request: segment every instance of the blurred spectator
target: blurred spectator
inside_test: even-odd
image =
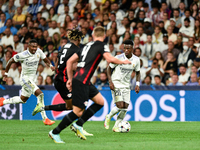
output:
[[[166,85],[170,85],[168,84],[172,83],[172,77],[175,73],[176,72],[172,69],[170,70],[169,71],[169,76],[165,82]]]
[[[47,44],[47,49],[44,50],[44,52],[49,59],[51,60],[51,56],[54,50],[54,43],[51,41],[50,40]],[[44,79],[45,79],[45,78],[44,77]]]
[[[107,75],[105,72],[101,72],[100,75],[99,79],[96,83],[96,85],[99,87],[97,88],[101,88],[103,86],[109,86]]]
[[[156,5],[155,2],[152,6],[153,10],[154,14],[153,12],[152,19],[153,27],[157,26],[159,23],[159,21],[163,20],[162,19],[159,11],[159,7],[160,3],[158,2]]]
[[[156,58],[158,60],[158,64],[159,68],[163,68],[164,62],[164,58],[163,60],[162,53],[158,51],[157,51],[154,56],[153,59]]]
[[[116,21],[116,13],[115,15],[115,13],[111,13],[110,16],[110,21],[107,25],[107,30],[109,30],[110,29],[113,22],[114,22],[115,20],[117,25],[117,29],[120,25],[120,22]]]
[[[4,48],[1,44],[0,47],[0,61],[4,56]]]
[[[111,1],[110,0],[106,0],[104,4],[103,3],[101,7],[101,11],[102,15],[104,13],[110,13],[111,11],[110,6],[111,8]],[[96,7],[96,3],[94,6]],[[93,10],[96,8],[92,9]],[[91,0],[91,1],[92,1],[93,0]],[[101,0],[100,1],[101,3]],[[96,2],[96,1],[95,0],[95,2]]]
[[[56,15],[58,12],[58,8],[60,4],[60,1],[58,0],[54,0],[53,4],[53,8],[54,8]]]
[[[140,60],[140,69],[141,81],[143,82],[146,75],[146,71],[147,69],[143,66],[143,62],[141,58]],[[136,81],[135,80],[135,82],[136,82]]]
[[[130,9],[128,12],[128,16],[127,16],[131,25],[132,22],[137,22],[137,20],[134,16],[135,13],[133,9]]]
[[[138,30],[137,35],[136,33],[135,37],[139,37],[140,39],[140,44],[144,45],[147,41],[147,36],[144,32],[143,27],[139,27]],[[152,43],[152,38],[151,41]]]
[[[59,28],[57,28],[57,24],[56,21],[52,21],[52,28],[49,28],[48,31],[50,37],[52,37],[55,32],[56,34],[56,32],[60,34]]]
[[[12,32],[11,34],[10,28],[6,28],[4,32],[5,34],[5,36],[3,36],[0,42],[0,45],[3,45],[4,49],[5,48],[9,45],[13,45],[14,44],[13,37]]]
[[[59,48],[61,38],[59,32],[58,34],[57,32],[53,34],[52,39],[52,40],[54,44],[54,48],[57,49]]]
[[[168,49],[163,51],[162,54],[162,55],[164,59],[165,62],[167,59],[167,54],[168,52],[172,52],[174,56],[174,58],[178,58],[178,56],[180,52],[178,49],[174,48],[174,43],[171,41],[169,41],[168,44]]]
[[[164,25],[164,21],[159,21],[158,27],[159,26],[162,34],[168,33],[167,32]]]
[[[167,18],[169,19],[171,15],[171,11],[168,7],[166,2],[162,2],[161,5],[161,10],[160,8],[161,13],[162,14],[160,14],[162,19],[164,19],[164,14],[167,13]]]
[[[67,24],[65,24],[69,22],[66,22],[66,16],[69,16],[68,14],[69,10],[69,6],[67,5],[66,5],[64,7],[64,13],[59,15],[57,22],[58,27],[64,27],[65,26],[66,28]],[[71,17],[70,15],[70,21],[71,19],[72,21]],[[59,7],[60,7],[60,6],[59,5]],[[68,20],[69,20],[69,19],[68,18]]]
[[[182,27],[185,26],[186,28],[185,19],[188,18],[188,22],[189,22],[191,27],[194,28],[194,19],[191,15],[191,13],[189,9],[186,9],[185,11],[185,15],[181,17]]]
[[[16,35],[18,30],[14,27],[13,28],[12,19],[8,19],[6,22],[6,26],[1,27],[0,29],[0,33],[2,33],[6,30],[4,29],[10,28],[11,33],[14,35]]]
[[[72,29],[73,28],[72,21],[71,17],[68,15],[66,15],[64,24],[60,25],[63,26],[65,30],[68,29]]]
[[[155,47],[156,51],[160,51],[161,53],[165,50],[168,49],[168,35],[167,34],[163,34],[163,42],[162,40],[159,44],[155,44],[156,49]]]
[[[168,13],[166,12],[163,13],[163,17],[164,27],[166,31],[168,27],[170,25],[170,21],[168,19]]]
[[[175,9],[179,7],[179,2],[180,4],[181,0],[174,0],[176,1],[172,0],[166,0],[167,5],[173,7],[171,8]]]
[[[175,45],[177,42],[177,35],[173,33],[173,27],[169,25],[167,28],[168,38],[168,40],[173,42]]]
[[[25,22],[26,17],[23,13],[22,15],[22,9],[23,8],[19,7],[17,9],[17,14],[14,15],[13,20],[13,25],[18,29],[20,29],[21,25]]]
[[[155,84],[153,85],[160,86],[164,86],[164,85],[161,81],[161,77],[159,75],[155,75],[154,78]]]
[[[115,56],[116,54],[116,49],[115,49],[113,44],[111,42],[109,45],[110,52],[112,56]]]
[[[152,36],[151,35],[147,35],[147,42],[144,46],[143,49],[144,47],[143,53],[144,51],[144,56],[145,56],[150,60],[152,60],[153,56],[154,57],[156,50],[155,51],[155,46],[152,42]]]
[[[33,20],[36,20],[38,11],[40,6],[42,5],[39,3],[38,4],[38,0],[33,0],[33,3],[30,5],[29,6],[28,10],[27,10],[29,14],[31,14],[33,16]]]
[[[12,45],[8,45],[6,48],[8,52],[9,50],[12,54],[12,58],[16,53],[17,55],[17,52],[13,50],[13,46]]]
[[[104,57],[99,64],[97,68],[97,71],[100,72],[104,72],[106,69],[108,65],[107,61],[106,61]]]
[[[89,39],[89,34],[87,34],[87,32],[86,28],[81,28],[82,34],[83,32],[84,37],[81,38],[80,44],[84,45],[88,43]]]
[[[124,19],[123,18],[125,15],[124,11],[119,9],[119,7],[117,3],[115,2],[116,3],[112,3],[111,6],[111,11],[115,13],[116,15],[116,21],[120,21]],[[112,8],[113,8],[113,9],[112,10]]]
[[[171,22],[171,19],[175,22],[175,26],[178,28],[181,28],[182,25],[181,18],[179,15],[179,10],[178,9],[174,9],[173,12],[173,18],[171,18],[170,20]],[[173,20],[173,19],[174,19],[175,20]]]
[[[200,20],[195,20],[195,22],[194,35],[195,39],[200,39]]]
[[[58,20],[58,16],[55,12],[54,8],[52,6],[49,10],[49,16],[47,21],[51,20],[52,21],[57,21]]]
[[[45,80],[45,85],[53,85],[53,80],[51,76],[47,76]]]
[[[109,44],[112,43],[113,44],[115,49],[118,50],[119,50],[119,45],[120,47],[119,43],[119,39],[117,35],[116,34],[112,34],[110,38]]]
[[[16,8],[17,9],[15,5],[14,4],[14,0],[9,0],[9,3],[8,4],[5,8],[4,12],[8,12],[10,14],[11,18],[14,16],[15,12]]]
[[[190,86],[194,86],[198,85],[197,78],[197,74],[193,73],[193,75],[192,73],[190,77],[191,81],[190,81],[185,85]]]
[[[14,42],[13,47],[14,51],[16,51],[18,53],[22,52],[24,48],[24,46],[20,41],[19,43],[19,39],[18,35],[14,35],[13,40]]]
[[[17,67],[17,63],[12,63],[12,64],[8,72],[8,77],[12,77],[14,81],[15,80],[19,80],[19,72]]]
[[[44,82],[43,77],[44,76],[39,75],[37,78],[37,85],[44,85],[43,80]]]
[[[185,18],[184,21],[184,26],[181,27],[179,31],[179,35],[180,33],[183,37],[183,41],[182,39],[183,42],[187,42],[189,37],[193,37],[194,33],[194,28],[190,25],[190,21],[189,18]]]
[[[123,18],[122,23],[120,27],[118,28],[117,33],[118,36],[122,35],[126,32],[126,28],[129,27],[130,27],[130,23],[128,17],[124,17],[124,20]],[[139,32],[142,34],[140,35],[141,37],[143,33],[141,32],[143,31]],[[132,30],[132,28],[130,32],[131,34]],[[111,25],[111,27],[112,27],[112,26]]]
[[[30,6],[28,6],[26,1],[24,0],[20,0],[20,5],[22,9],[22,14],[26,15],[28,10],[28,7]]]
[[[103,16],[101,15],[100,10],[99,8],[95,8],[94,11],[95,15],[94,20],[96,23],[103,20]]]
[[[152,85],[152,81],[151,83],[152,79],[152,77],[150,75],[146,75],[146,76],[144,80],[144,84],[142,85]]]
[[[178,34],[177,37],[177,44],[173,47],[177,49],[179,49],[182,53],[183,49],[182,36],[181,34]]]
[[[13,78],[11,77],[7,77],[6,84],[9,85],[14,85],[15,84]]]
[[[179,33],[179,28],[175,26],[176,22],[174,18],[170,18],[170,25],[172,28],[172,33],[177,34]]]
[[[0,79],[0,83],[1,85],[5,85],[6,83],[7,82],[3,81],[3,76],[5,72],[5,69],[1,69],[3,70],[0,70],[1,72]]]
[[[185,6],[184,2],[180,2],[179,5],[179,15],[180,17],[185,16]]]
[[[65,6],[68,5],[69,1],[70,0],[63,0],[62,4],[60,4],[58,8],[58,12],[57,12],[59,16],[63,14],[65,14]]]
[[[184,85],[187,83],[190,75],[187,73],[186,72],[186,66],[184,64],[180,64],[182,65],[179,65],[179,71],[180,73],[179,78],[179,82],[180,82]]]
[[[191,16],[195,19],[198,15],[199,11],[197,2],[196,4],[194,1],[191,7]]]
[[[57,61],[58,51],[56,50],[54,51],[53,51],[51,63],[54,67]]]
[[[36,41],[37,39],[38,45],[39,45],[43,47],[45,44],[46,46],[46,41],[43,36],[43,30],[40,28],[38,28],[37,31],[37,36]]]
[[[151,34],[151,36],[154,32],[154,30],[152,26],[151,27],[152,20],[149,18],[145,18],[144,21],[144,33],[149,34]]]
[[[45,18],[43,17],[40,18],[40,23],[38,27],[42,29],[44,31],[49,29],[47,28],[49,28]]]
[[[6,21],[6,17],[5,13],[2,12],[0,15],[0,20],[1,18],[0,23],[0,28],[4,26]]]
[[[58,51],[66,44],[67,44],[68,41],[66,37],[62,37],[64,38],[61,38],[60,45],[58,49]]]
[[[131,36],[131,33],[128,31],[126,31],[121,37],[120,35],[119,41],[119,45],[120,45],[126,40],[130,40],[134,39],[133,33]]]
[[[23,26],[18,33],[20,40],[21,43],[25,43],[26,40],[30,38],[30,39],[33,38],[34,34],[33,36],[33,33],[28,30],[27,26]]]
[[[153,41],[152,39],[153,43],[155,43],[160,44],[158,43],[162,42],[163,38],[163,35],[161,31],[159,26],[156,26],[154,32],[154,34],[152,36]]]
[[[158,67],[158,60],[155,58],[154,57],[151,67],[148,68],[146,72],[146,75],[150,75],[152,78],[152,84],[154,84],[155,83],[154,78],[155,75],[158,75],[162,77],[164,76],[164,70],[163,69]]]
[[[169,83],[168,86],[181,86],[184,85],[180,82],[179,81],[179,76],[176,74],[175,73],[172,77],[172,83]]]
[[[141,55],[142,53],[141,49],[138,47],[134,49],[134,55],[135,55],[141,59],[143,63],[143,65],[146,69],[148,66],[148,61],[147,57]]]
[[[41,4],[43,4],[38,8],[38,12],[42,12],[42,17],[46,18],[47,20],[49,16],[49,10],[52,6],[52,5],[47,3],[47,0],[41,0]]]
[[[44,66],[41,64],[39,64],[37,69],[37,73],[36,76],[38,77],[40,75],[44,78],[42,79],[46,79],[47,75],[44,71]]]
[[[143,46],[140,44],[140,40],[139,37],[135,37],[134,40],[134,44],[133,48],[142,48],[140,49],[143,50]],[[142,55],[144,52],[142,51]]]

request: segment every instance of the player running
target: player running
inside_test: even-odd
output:
[[[63,103],[55,105],[50,105],[42,107],[41,106],[37,106],[33,112],[33,115],[37,114],[39,112],[48,110],[61,111],[68,110],[72,110],[72,92],[71,92],[67,89],[66,84],[68,79],[67,74],[67,70],[66,63],[67,61],[73,54],[78,52],[79,51],[79,47],[80,41],[83,35],[82,32],[76,29],[73,29],[68,31],[68,39],[70,39],[70,43],[68,43],[62,47],[63,48],[59,51],[58,60],[58,66],[57,73],[54,80],[54,85],[57,91],[58,91],[65,103]],[[93,134],[91,134],[83,130],[85,136],[93,136]],[[73,70],[76,70],[77,63],[75,63],[73,67]]]
[[[12,63],[17,62],[21,62],[22,66],[22,72],[20,78],[20,83],[22,87],[22,89],[21,96],[16,96],[8,99],[0,98],[0,106],[2,106],[6,104],[13,104],[22,103],[26,103],[26,102],[33,93],[37,98],[37,105],[42,106],[44,106],[44,95],[37,85],[36,85],[34,81],[36,77],[36,73],[40,59],[40,58],[49,66],[50,66],[53,71],[55,70],[55,69],[50,62],[46,57],[46,56],[41,49],[37,48],[38,46],[37,41],[33,39],[29,41],[29,44],[28,49],[24,51],[13,56],[8,62],[6,66],[5,73],[3,79],[5,82],[7,79],[8,72]],[[45,111],[41,111],[41,115],[43,119],[44,124],[47,125],[51,125],[55,123],[55,121],[51,121],[51,120],[47,118]]]
[[[60,138],[59,133],[68,126],[75,120],[79,119],[70,126],[71,130],[75,132],[77,136],[86,141],[86,137],[83,133],[83,127],[82,129],[83,124],[99,110],[103,107],[104,103],[103,97],[93,84],[91,84],[90,80],[94,72],[103,56],[108,62],[119,64],[127,64],[132,63],[128,60],[121,61],[115,58],[109,53],[109,49],[105,43],[103,43],[105,36],[105,29],[102,27],[97,27],[93,30],[93,34],[92,34],[94,41],[87,44],[84,48],[73,55],[67,62],[67,71],[68,77],[67,86],[70,92],[72,90],[72,99],[73,111],[66,115],[58,126],[53,130],[49,131],[49,136],[57,143],[64,143]],[[75,62],[79,61],[76,72],[73,78],[73,65]],[[89,99],[90,99],[94,102],[86,111],[85,109],[87,105]]]
[[[127,64],[119,65],[111,63],[109,65],[107,71],[108,78],[111,91],[114,102],[116,105],[106,117],[104,124],[104,127],[109,130],[110,120],[113,116],[119,112],[117,119],[114,126],[112,130],[115,132],[119,132],[119,128],[118,125],[124,118],[126,114],[128,106],[130,102],[130,85],[131,75],[134,69],[136,72],[136,83],[135,92],[139,94],[140,88],[139,90],[140,80],[140,60],[137,56],[133,55],[133,43],[131,40],[127,40],[123,42],[124,46],[124,53],[116,56],[114,56],[120,60],[127,60],[131,61],[131,64]],[[111,72],[112,69],[112,74]]]

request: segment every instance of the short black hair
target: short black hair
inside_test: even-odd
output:
[[[37,43],[38,42],[34,39],[31,39],[29,42],[29,44],[33,43]]]
[[[9,45],[5,48],[9,48],[13,49],[13,46],[11,45]]]
[[[38,31],[39,29],[42,33],[44,31],[40,28],[37,28]]]
[[[190,22],[190,19],[189,18],[185,18],[184,21],[186,21]]]
[[[158,75],[155,75],[154,78],[157,77],[160,79],[162,78]]]
[[[149,4],[148,3],[144,3],[143,6],[145,8],[149,7]]]
[[[133,46],[133,41],[131,40],[127,40],[122,43],[124,44]]]
[[[179,68],[181,67],[185,67],[186,69],[186,65],[185,64],[181,64],[180,63]]]

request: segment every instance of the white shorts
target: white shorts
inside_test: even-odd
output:
[[[21,95],[26,96],[24,97],[29,97],[33,94],[35,94],[35,92],[38,88],[39,90],[39,88],[35,83],[34,81],[29,79],[28,77],[24,76],[20,78],[20,83],[22,87],[22,90]]]
[[[114,92],[113,90],[111,90],[113,99],[114,101],[114,103],[123,101],[124,102],[128,104],[130,103],[130,88],[115,88]]]

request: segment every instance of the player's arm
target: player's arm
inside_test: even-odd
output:
[[[53,72],[55,69],[55,68],[51,63],[50,61],[46,56],[43,60],[46,64],[48,66],[52,69]]]
[[[73,71],[73,64],[77,62],[78,62],[79,58],[80,57],[76,54],[78,53],[73,54],[68,60],[67,63],[67,74],[68,76],[67,87],[70,92],[72,91],[72,85]]]
[[[136,71],[136,83],[135,92],[138,94],[140,90],[139,86],[140,82],[140,71]]]
[[[58,66],[58,59],[57,57],[55,64],[55,70],[57,70]]]
[[[14,58],[12,57],[8,62],[6,66],[5,73],[3,77],[3,81],[6,81],[7,79],[8,72],[10,68],[11,64],[15,62]]]
[[[114,85],[111,78],[111,67],[109,65],[107,68],[107,75],[109,83],[110,89],[113,90],[114,90]]]
[[[103,56],[106,60],[108,63],[121,64],[130,64],[132,63],[128,60],[126,60],[122,61],[112,56],[109,52],[105,52],[103,55]]]

